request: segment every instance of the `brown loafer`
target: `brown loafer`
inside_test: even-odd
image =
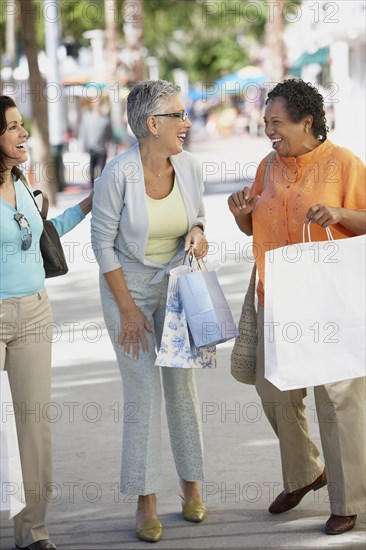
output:
[[[314,490],[314,491],[319,489],[327,484],[325,468],[323,473],[312,483],[302,488],[289,493],[282,491],[276,498],[272,503],[269,508],[269,512],[273,514],[280,514],[292,509],[296,507],[300,503],[302,499],[310,490]]]
[[[344,533],[353,529],[356,523],[357,515],[343,516],[339,516],[332,513],[325,525],[325,532],[330,535],[336,535]]]
[[[17,548],[21,550],[57,550],[57,548],[50,540],[46,539],[42,539],[33,543],[26,547],[20,547],[16,545],[16,549]]]

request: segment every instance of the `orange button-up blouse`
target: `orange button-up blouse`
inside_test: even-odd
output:
[[[264,305],[265,251],[303,241],[303,226],[308,209],[315,204],[346,208],[354,210],[366,210],[365,164],[349,150],[337,146],[327,140],[314,150],[298,157],[282,157],[276,155],[271,164],[266,184],[263,191],[263,180],[269,156],[265,157],[259,165],[250,195],[261,195],[252,213],[253,231],[253,250],[259,274],[258,297],[259,304]],[[335,239],[350,237],[355,235],[337,223],[330,228]],[[314,223],[311,227],[311,241],[327,240],[326,231]]]

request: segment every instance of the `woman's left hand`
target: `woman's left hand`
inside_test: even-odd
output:
[[[333,207],[317,204],[311,207],[310,207],[306,215],[308,221],[319,225],[324,228],[335,224],[340,222],[342,215],[341,213],[342,209],[338,207]]]
[[[195,226],[187,235],[185,241],[185,250],[187,253],[191,247],[195,258],[201,259],[207,255],[209,247],[209,245],[206,239],[205,235],[203,231],[199,226]]]

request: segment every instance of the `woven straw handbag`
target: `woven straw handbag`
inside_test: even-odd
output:
[[[255,305],[256,263],[254,264],[247,292],[245,296],[238,327],[240,334],[236,337],[231,356],[231,375],[238,381],[242,383],[254,385],[256,376],[256,354],[258,338],[257,335],[257,315]],[[277,152],[272,151],[269,156],[264,177],[263,190],[267,184],[270,167]]]
[[[256,265],[254,264],[247,292],[246,293],[238,326],[240,334],[236,337],[231,356],[231,374],[237,381],[247,384],[255,384],[256,370],[257,330],[257,316],[255,306]]]

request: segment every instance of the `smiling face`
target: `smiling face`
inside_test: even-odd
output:
[[[17,108],[11,107],[5,111],[6,125],[5,132],[0,135],[0,145],[5,165],[10,169],[17,165],[25,162],[28,158],[26,147],[26,139],[29,135],[23,126],[23,122],[20,114]]]
[[[174,155],[182,152],[184,141],[187,135],[187,131],[191,128],[192,124],[188,117],[184,122],[181,118],[169,117],[156,117],[154,118],[159,138],[159,146],[163,147],[167,150],[168,156]],[[179,96],[177,94],[168,102],[161,112],[162,113],[174,113],[185,112],[185,108]]]
[[[267,103],[264,116],[265,128],[265,132],[268,138],[271,139],[273,147],[280,156],[287,157],[297,157],[307,152],[314,147],[309,147],[309,142],[315,140],[311,132],[312,116],[307,116],[299,122],[294,122],[290,117],[286,105],[286,100],[280,96]]]

